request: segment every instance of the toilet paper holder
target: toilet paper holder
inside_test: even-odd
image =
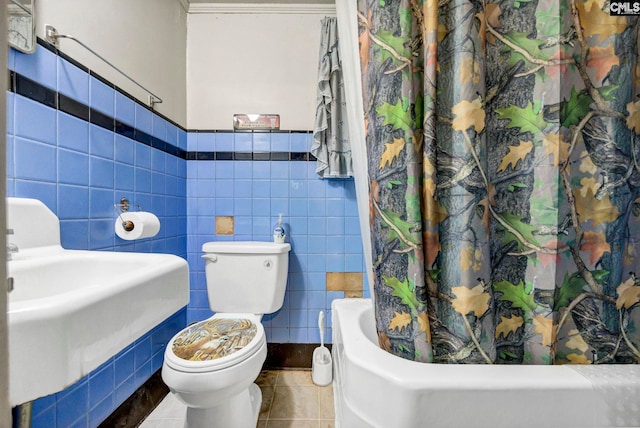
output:
[[[114,208],[118,214],[118,219],[122,222],[122,226],[125,231],[129,232],[133,230],[135,226],[133,222],[129,220],[122,220],[121,215],[124,213],[129,211],[130,205],[128,198],[124,197],[120,199],[119,204],[114,204]],[[141,206],[136,204],[137,210],[142,212]]]

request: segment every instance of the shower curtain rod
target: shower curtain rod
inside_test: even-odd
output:
[[[45,36],[46,40],[57,48],[59,48],[59,40],[57,39],[64,38],[69,39],[74,41],[83,47],[103,61],[129,80],[149,94],[148,102],[151,108],[154,109],[155,105],[163,102],[163,100],[158,96],[139,83],[102,56],[78,39],[71,35],[59,34],[55,28],[50,25],[45,25]]]

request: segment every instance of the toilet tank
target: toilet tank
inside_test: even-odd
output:
[[[205,243],[202,248],[205,261],[205,273],[209,303],[212,310],[216,312],[265,314],[275,312],[281,308],[283,303],[288,274],[290,243],[223,241]]]

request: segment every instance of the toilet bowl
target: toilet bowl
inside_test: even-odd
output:
[[[252,428],[256,425],[262,399],[259,387],[253,383],[260,373],[267,354],[267,344],[264,329],[261,323],[262,314],[276,311],[282,306],[287,277],[289,244],[281,244],[262,242],[216,242],[203,245],[206,277],[210,306],[217,313],[210,318],[187,327],[173,337],[166,347],[162,372],[162,378],[171,391],[187,408],[185,427],[190,428],[221,427],[228,428]],[[247,313],[237,312],[239,308],[246,308]]]
[[[255,427],[261,403],[261,391],[253,382],[258,376],[267,355],[267,349],[264,330],[257,316],[250,314],[216,314],[211,318],[188,327],[173,337],[165,350],[165,360],[162,370],[162,378],[177,398],[187,406],[187,426],[194,427],[216,426],[225,427]],[[255,332],[246,344],[231,344],[239,335],[222,331],[213,323],[226,322],[232,330],[236,324],[250,324],[250,328],[244,330]],[[206,354],[211,350],[219,351],[216,355]],[[197,354],[205,354],[204,358]]]

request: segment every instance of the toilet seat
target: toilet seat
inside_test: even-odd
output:
[[[167,345],[165,352],[165,363],[174,370],[193,373],[218,371],[240,363],[255,354],[266,345],[264,330],[259,318],[253,314],[223,314],[219,313],[210,318],[187,327],[174,336]]]

